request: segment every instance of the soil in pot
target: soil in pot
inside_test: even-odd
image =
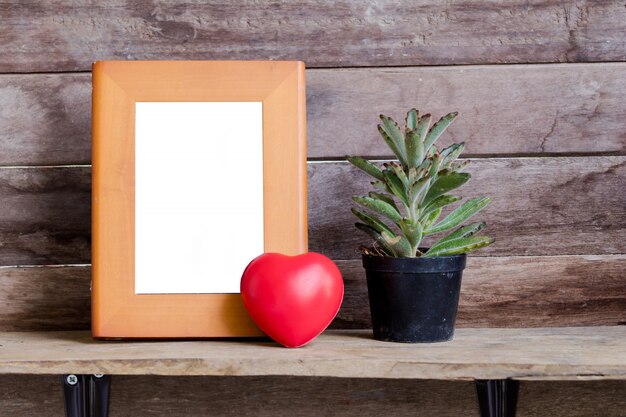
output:
[[[363,262],[366,272],[374,338],[378,340],[410,343],[447,341],[453,338],[463,270],[466,263],[466,254],[428,258],[390,258],[363,254]]]

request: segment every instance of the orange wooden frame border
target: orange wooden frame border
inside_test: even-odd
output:
[[[292,255],[307,252],[306,162],[305,119],[305,75],[303,62],[253,61],[108,61],[94,63],[93,71],[92,296],[92,335],[98,338],[165,338],[255,336],[263,334],[250,319],[238,294],[134,294],[134,132],[135,102],[177,102],[261,101],[263,105],[264,243],[265,252],[279,252]]]

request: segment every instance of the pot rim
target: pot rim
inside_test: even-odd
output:
[[[425,258],[415,257],[417,258],[402,257],[396,258],[362,254],[362,260],[364,268],[375,271],[401,273],[405,274],[436,273],[453,272],[462,271],[466,265],[467,252],[463,254]]]

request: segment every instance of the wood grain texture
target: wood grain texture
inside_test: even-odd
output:
[[[0,198],[2,205],[0,212],[0,265],[12,265],[84,263],[90,256],[90,208],[91,188],[90,169],[82,167],[68,167],[64,168],[0,168]]]
[[[602,157],[518,158],[473,159],[467,170],[473,174],[472,180],[457,193],[467,198],[488,195],[494,199],[476,218],[487,222],[486,234],[495,238],[496,242],[489,247],[476,252],[476,256],[587,254],[609,254],[626,253],[626,196],[624,189],[626,174],[626,156]],[[350,196],[362,194],[371,189],[369,177],[346,162],[309,163],[309,250],[323,253],[334,259],[353,259],[360,256],[356,249],[361,245],[370,243],[370,238],[354,229],[355,219],[349,209]],[[428,247],[429,239],[423,244]]]
[[[626,92],[626,64],[614,64],[524,65],[372,69],[311,70],[308,77],[309,89],[307,105],[310,137],[309,156],[317,158],[349,155],[376,156],[393,155],[376,130],[379,114],[389,115],[403,124],[407,109],[415,107],[424,113],[432,113],[435,120],[451,111],[459,111],[459,117],[443,136],[439,145],[445,146],[462,141],[466,142],[465,154],[505,154],[626,152],[626,105],[622,98]]]
[[[66,373],[132,375],[279,376],[313,376],[357,378],[424,379],[456,380],[512,378],[516,379],[593,380],[607,379],[626,380],[626,326],[603,327],[535,328],[531,329],[458,329],[452,341],[436,344],[398,344],[373,340],[369,331],[351,330],[327,331],[306,347],[299,349],[285,349],[274,342],[259,340],[177,341],[164,342],[94,341],[89,332],[16,332],[0,333],[0,373],[15,374],[62,374]]]
[[[388,415],[392,411],[394,417],[434,416],[449,417],[474,417],[478,415],[473,383],[465,381],[362,379],[291,377],[173,377],[151,376],[114,376],[111,389],[110,417],[141,416],[168,416],[172,417],[205,416],[311,417],[326,416],[370,417]],[[517,417],[551,416],[556,417],[623,417],[626,406],[626,383],[622,381],[558,381],[554,382],[521,382]],[[0,375],[0,408],[8,415],[19,417],[56,417],[64,415],[59,376],[41,375]]]
[[[5,331],[15,331],[89,329],[90,325],[90,292],[91,270],[90,266],[46,266],[42,267],[0,267],[0,303],[2,310],[0,317],[0,330]]]
[[[467,141],[466,152],[474,155],[548,153],[626,153],[626,105],[621,98],[626,94],[626,63],[554,65],[522,65],[377,69],[307,70],[308,156],[312,158],[342,157],[347,154],[378,156],[390,154],[376,131],[377,115],[382,112],[401,120],[409,107],[416,106],[438,117],[452,110],[460,110],[461,116],[440,141],[444,145],[457,141]],[[3,150],[0,159],[1,165],[89,164],[91,160],[91,74],[0,75],[0,144]]]
[[[378,0],[364,5],[348,1],[310,0],[276,3],[269,0],[213,1],[200,3],[189,1],[142,2],[106,0],[96,4],[66,0],[34,3],[12,0],[0,4],[0,17],[4,25],[0,35],[0,72],[11,72],[88,70],[94,60],[129,59],[277,59],[302,60],[315,67],[473,64],[478,63],[621,61],[626,59],[626,41],[622,35],[626,27],[626,12],[621,1],[607,0],[562,2],[539,0],[525,1],[465,0],[452,3],[433,0],[410,1]]]
[[[478,415],[473,383],[468,381],[404,380],[294,377],[176,377],[115,375],[111,387],[110,417],[143,416],[168,416],[173,417],[206,416],[310,417],[325,416],[352,416],[356,417],[389,415],[390,411],[397,417],[431,416],[452,417]],[[587,417],[591,416],[622,417],[626,402],[626,381],[582,381],[524,382],[520,383],[517,417]],[[57,417],[63,414],[63,405],[58,375],[0,375],[0,409],[14,417]]]
[[[606,157],[562,157],[474,159],[468,168],[475,176],[460,194],[467,198],[478,195],[492,195],[493,201],[479,216],[488,223],[487,233],[497,239],[495,245],[475,253],[479,256],[551,255],[588,254],[600,255],[625,253],[626,199],[623,190],[626,174],[626,156],[610,156]],[[63,167],[59,168],[0,168],[0,196],[5,207],[0,215],[0,265],[75,264],[89,263],[90,219],[90,167]],[[336,259],[355,259],[359,257],[357,248],[369,241],[353,228],[354,220],[349,210],[351,196],[365,192],[369,184],[368,178],[345,162],[308,163],[309,249]]]
[[[457,322],[457,327],[516,327],[622,325],[626,324],[626,282],[623,278],[623,272],[626,268],[626,255],[605,255],[599,256],[508,257],[470,257],[464,274],[461,299]],[[90,284],[91,270],[89,266],[0,268],[0,303],[3,307],[3,313],[0,317],[0,331],[86,330],[90,328]],[[345,284],[344,303],[330,328],[339,329],[356,329],[371,328],[368,298],[364,272],[360,260],[336,261],[342,272]]]
[[[53,75],[0,75],[0,146],[2,150],[0,157],[0,165],[33,165],[78,164],[90,163],[91,157],[91,75],[83,74]]]
[[[114,375],[111,387],[110,417],[145,416],[163,416],[178,417],[201,416],[299,417],[314,416],[377,416],[393,410],[393,416],[437,415],[446,417],[475,416],[476,407],[472,382],[422,380],[410,381],[400,380],[288,377],[186,377],[128,376]],[[0,408],[7,415],[18,417],[58,417],[63,415],[63,407],[59,376],[0,375]]]
[[[606,255],[602,256],[565,256],[489,257],[469,257],[467,267],[464,272],[457,323],[457,327],[523,327],[621,325],[626,325],[626,281],[623,274],[626,269],[626,255]],[[345,284],[344,302],[333,324],[333,328],[371,328],[371,324],[365,273],[360,260],[347,261],[336,261],[342,272]]]
[[[271,1],[197,2],[105,0],[97,4],[68,0],[35,3],[11,0],[0,3],[0,72],[87,71],[94,59],[259,59],[276,58],[301,59],[316,67],[613,61],[626,61],[626,7],[616,0],[558,2],[537,0],[464,0],[455,2],[376,0],[365,7],[350,1],[300,1],[280,4]],[[315,158],[340,157],[347,153],[389,155],[373,129],[378,111],[400,118],[406,108],[416,104],[438,116],[451,109],[460,109],[463,117],[451,128],[445,141],[466,140],[472,154],[595,153],[625,154],[624,64],[618,64],[320,70],[309,71],[309,156]],[[193,377],[115,376],[111,416],[142,415],[366,416],[393,415],[476,416],[477,412],[472,383],[427,380],[347,379],[316,377]],[[504,179],[489,181],[497,195],[514,200],[489,214],[499,247],[479,254],[624,253],[624,166],[591,158],[558,160],[555,167],[512,162]],[[473,257],[465,275],[459,326],[624,324],[623,255],[602,256]],[[75,168],[0,171],[0,265],[89,262],[89,169]],[[0,165],[90,164],[90,74],[86,74],[0,75]],[[27,330],[87,328],[90,267],[78,267],[0,268],[0,330]],[[593,382],[521,382],[519,416],[624,417],[626,381]],[[350,188],[332,181],[311,191],[316,203],[312,245],[341,257],[355,258],[354,249],[361,243],[346,216]],[[19,416],[57,416],[63,414],[58,375],[0,375],[0,414]],[[346,278],[346,302],[334,326],[365,326],[369,324],[362,269],[358,260],[339,261]],[[483,189],[477,179],[469,186]]]

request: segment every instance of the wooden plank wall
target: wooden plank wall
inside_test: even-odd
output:
[[[179,417],[202,416],[231,417],[302,417],[325,416],[360,417],[397,416],[450,417],[478,417],[473,384],[468,381],[403,380],[310,378],[288,377],[169,377],[147,376],[116,376],[112,383],[110,417],[144,416],[149,417]],[[626,386],[619,381],[595,382],[521,382],[517,417],[623,417],[626,406]],[[0,376],[0,395],[0,410],[7,416],[59,417],[64,414],[58,376],[43,376],[17,375],[13,376]]]
[[[297,59],[307,62],[310,248],[332,257],[345,273],[346,301],[333,327],[369,327],[364,277],[356,248],[364,239],[353,230],[349,197],[366,189],[364,177],[345,163],[346,153],[382,159],[391,157],[374,129],[379,112],[400,118],[412,105],[438,116],[456,109],[462,115],[442,141],[466,141],[474,179],[465,188],[465,195],[490,194],[495,200],[483,213],[498,243],[471,258],[464,280],[458,326],[626,325],[626,108],[626,6],[623,1],[490,0],[442,2],[437,0],[313,1],[154,1],[104,0],[96,3],[71,0],[25,2],[13,0],[0,2],[0,284],[0,330],[84,329],[89,327],[90,227],[90,64],[102,59]],[[113,398],[114,415],[211,414],[226,415],[231,403],[223,402],[210,409],[214,396],[239,390],[243,415],[320,415],[377,415],[394,406],[394,415],[476,415],[470,385],[460,383],[375,381],[251,379],[246,381],[122,377]],[[622,415],[625,384],[617,383],[524,383],[521,397],[527,399],[519,415]],[[26,393],[15,391],[13,378],[1,377],[0,408],[14,415],[59,415],[61,406],[51,378]],[[21,376],[20,386],[36,386],[38,378]],[[437,395],[415,396],[417,390]],[[607,404],[600,414],[594,406]]]

